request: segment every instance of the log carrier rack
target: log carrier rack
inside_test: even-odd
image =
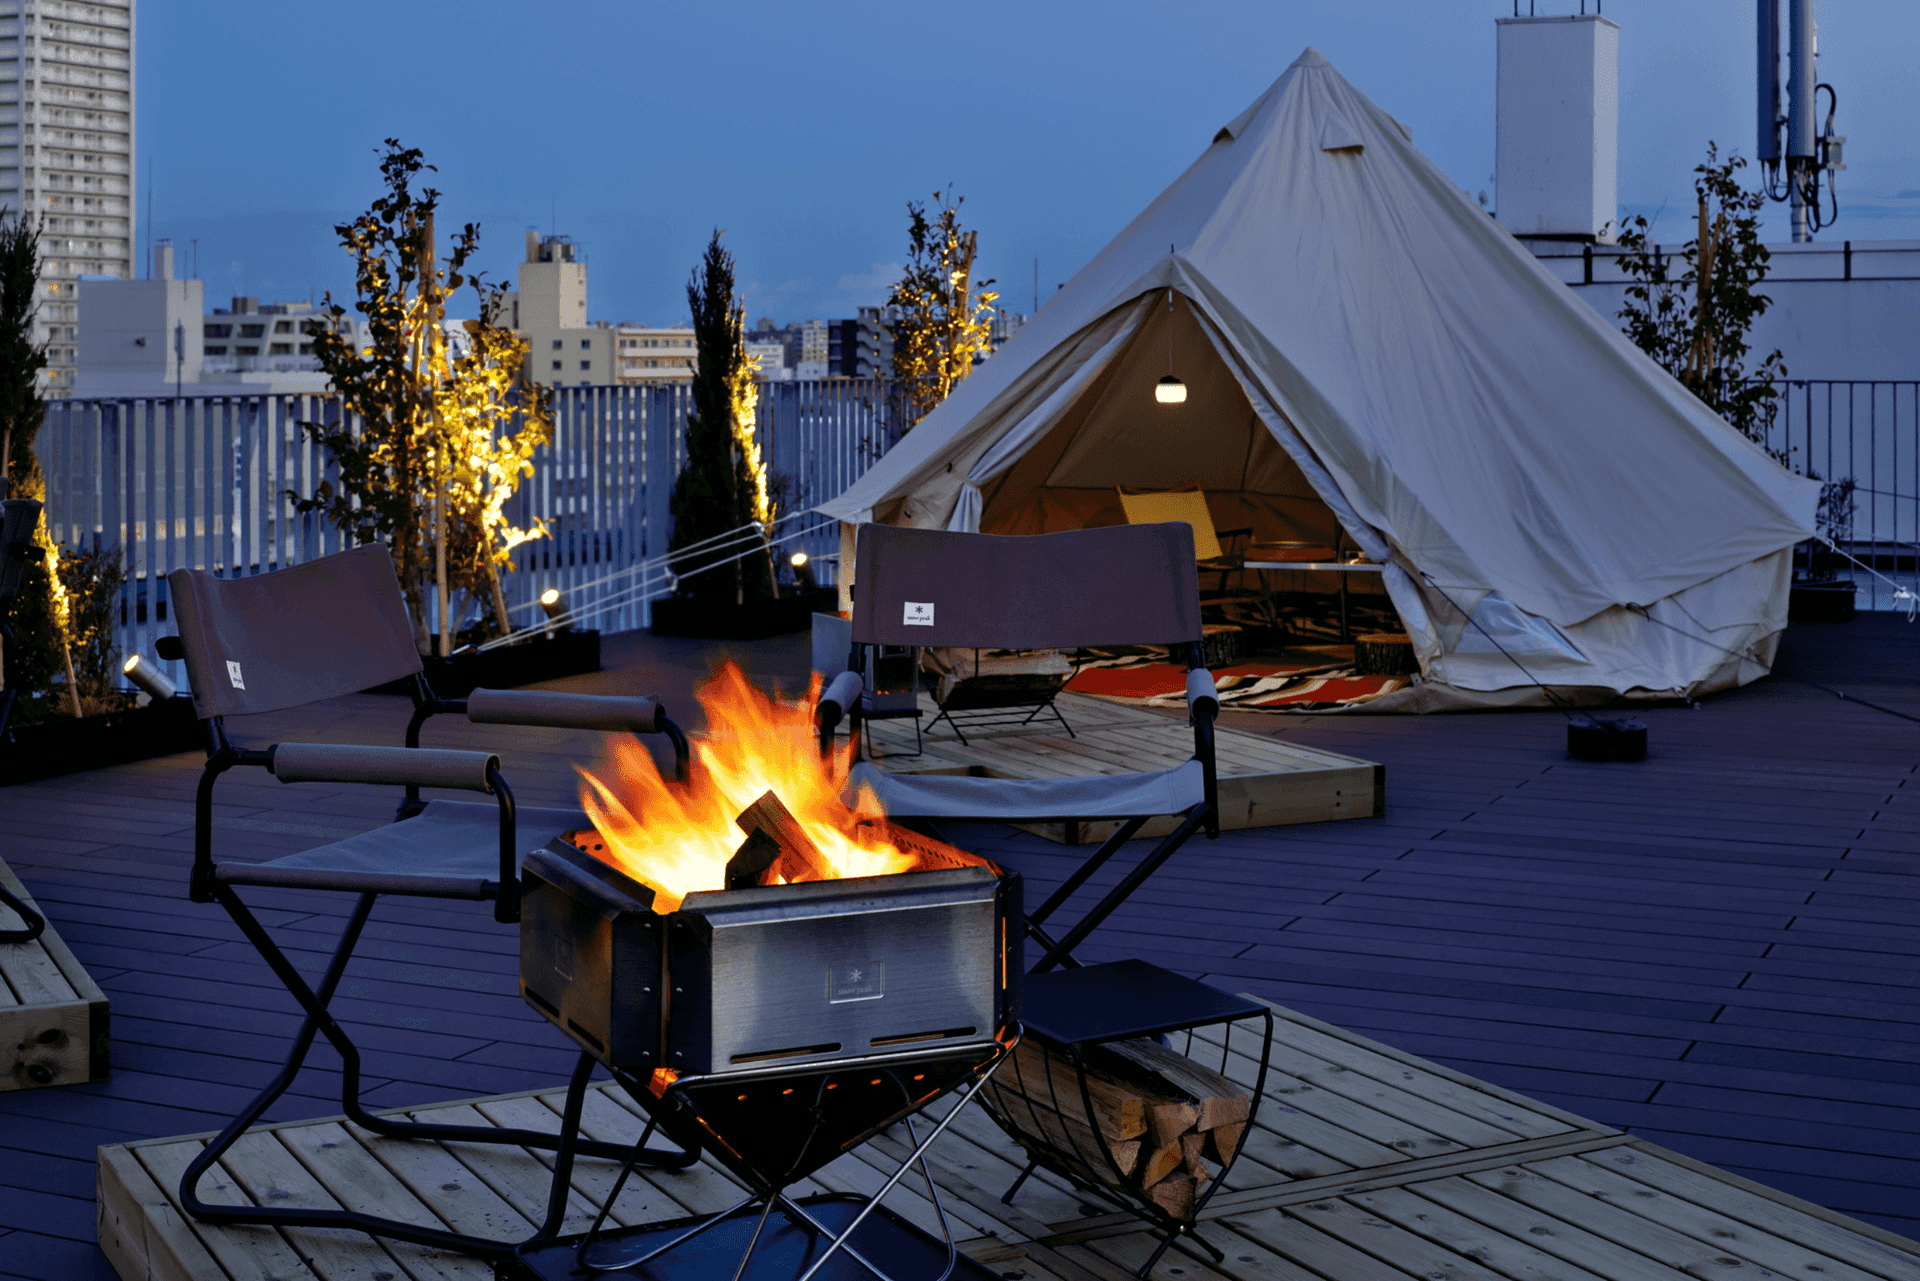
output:
[[[1264,1094],[1273,1039],[1273,1010],[1262,1003],[1234,996],[1143,961],[1129,960],[1028,976],[1023,1024],[1025,1036],[1011,1064],[983,1093],[982,1106],[1027,1153],[1030,1161],[1000,1199],[1009,1204],[1036,1169],[1045,1168],[1080,1189],[1136,1215],[1154,1228],[1160,1240],[1135,1275],[1145,1278],[1174,1241],[1185,1235],[1220,1263],[1225,1255],[1194,1231],[1201,1210],[1228,1179]],[[1263,1035],[1252,1096],[1225,1076],[1232,1035],[1221,1036],[1218,1072],[1186,1056],[1200,1046],[1195,1031],[1259,1019]],[[1163,1043],[1184,1032],[1180,1053]]]

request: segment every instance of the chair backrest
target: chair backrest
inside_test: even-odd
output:
[[[168,576],[171,605],[187,664],[196,711],[202,718],[274,711],[361,690],[416,674],[423,669],[388,549],[376,543],[250,578],[221,578],[199,570],[177,569]]]
[[[1176,644],[1200,641],[1201,621],[1192,531],[1184,522],[1106,527],[1042,535],[1002,536],[868,524],[858,527],[852,620],[854,641],[871,644],[1027,649],[1134,643]]]
[[[1123,511],[1130,524],[1148,524],[1172,521],[1184,521],[1192,527],[1197,560],[1209,560],[1218,558],[1223,554],[1203,489],[1192,487],[1169,491],[1131,491],[1121,486],[1118,492]]]

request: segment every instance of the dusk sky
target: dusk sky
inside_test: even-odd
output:
[[[425,150],[444,196],[441,225],[480,222],[484,270],[509,285],[529,226],[573,236],[587,254],[591,319],[671,325],[685,318],[684,283],[712,227],[736,255],[750,320],[828,318],[880,300],[905,251],[905,203],[952,183],[1010,310],[1024,311],[1053,291],[1206,147],[1211,137],[1310,45],[1413,133],[1414,141],[1470,194],[1493,189],[1495,18],[1512,13],[1512,0],[1269,0],[1265,3],[979,2],[955,5],[595,2],[498,3],[493,0],[341,0],[325,5],[139,0],[137,86],[142,241],[152,163],[152,234],[174,239],[186,268],[195,253],[210,307],[241,291],[272,300],[351,291],[351,264],[330,230],[377,195],[377,149],[388,135]],[[1754,148],[1753,0],[1604,0],[1604,14],[1621,26],[1620,196],[1625,212],[1662,213],[1655,232],[1684,240],[1692,211],[1691,172],[1711,139],[1749,156]],[[1837,86],[1848,171],[1840,176],[1841,219],[1820,240],[1920,238],[1920,7],[1907,0],[1817,0],[1821,79]],[[1537,14],[1576,12],[1580,0],[1534,0]],[[1768,239],[1786,240],[1784,205],[1769,212]]]

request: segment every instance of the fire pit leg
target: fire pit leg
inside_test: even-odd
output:
[[[898,1183],[915,1162],[923,1159],[926,1151],[952,1123],[1004,1062],[1008,1056],[1003,1053],[958,1100],[955,1105],[930,1132],[926,1140],[919,1143],[899,1169],[894,1172],[839,1236],[834,1238],[828,1248],[797,1281],[811,1281],[836,1250],[846,1247],[849,1254],[858,1257],[847,1244],[853,1234],[884,1198]]]

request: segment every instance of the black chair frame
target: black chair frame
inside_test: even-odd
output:
[[[1036,909],[1026,915],[1027,933],[1045,950],[1029,973],[1039,974],[1057,966],[1080,967],[1072,952],[1198,831],[1215,840],[1220,832],[1214,724],[1218,703],[1200,699],[1191,712],[1196,758],[1203,765],[1204,799],[1187,810],[1174,830],[1167,835],[1076,923],[1057,938],[1044,924],[1131,841],[1156,814],[1131,815]],[[858,699],[845,709],[830,701],[820,706],[817,724],[822,755],[831,751],[834,736],[844,717],[857,755],[862,715]],[[943,841],[947,839],[936,819],[905,814],[895,820]],[[1008,814],[999,822],[1062,821],[1060,815],[1028,816]],[[1186,647],[1189,667],[1201,666],[1201,646],[1196,642]],[[1113,821],[1114,816],[1082,816],[1078,821]]]
[[[399,1139],[505,1144],[557,1152],[555,1201],[564,1214],[565,1174],[577,1154],[673,1169],[686,1168],[699,1159],[700,1148],[665,1150],[645,1148],[651,1126],[637,1148],[578,1138],[578,1111],[595,1059],[584,1052],[577,1063],[560,1132],[402,1121],[367,1110],[360,1098],[361,1058],[359,1049],[328,1008],[381,892],[361,891],[318,985],[310,985],[232,886],[220,879],[212,851],[214,787],[221,776],[234,767],[271,768],[274,752],[234,746],[225,731],[222,717],[205,720],[209,754],[196,791],[194,862],[188,891],[191,902],[218,904],[226,911],[302,1009],[305,1019],[279,1072],[187,1166],[180,1185],[182,1207],[207,1223],[347,1228],[490,1259],[509,1256],[515,1244],[426,1228],[355,1211],[324,1211],[224,1205],[205,1202],[196,1194],[200,1179],[295,1081],[317,1036],[324,1036],[342,1060],[342,1110],[353,1123],[380,1136]],[[519,860],[513,792],[498,768],[489,767],[486,778],[498,805],[500,872],[491,895],[496,922],[514,925],[519,919]],[[423,674],[415,676],[414,710],[407,729],[406,746],[418,749],[421,728],[434,714],[466,712],[467,700],[436,698]],[[690,750],[683,730],[663,714],[662,726],[674,749],[677,779],[686,779]],[[396,821],[413,819],[425,808],[418,784],[409,784],[397,810]],[[553,1217],[543,1233],[558,1232],[559,1219]]]
[[[1063,678],[1043,690],[1028,694],[1006,691],[984,696],[969,691],[966,687],[969,680],[980,680],[979,669],[980,650],[975,648],[975,677],[963,679],[946,700],[934,700],[939,712],[926,728],[929,734],[944,719],[964,746],[967,742],[958,715],[966,717],[966,727],[978,730],[1007,726],[1026,726],[1043,712],[1049,713],[1071,737],[1078,737],[1058,707],[1057,696],[1078,672],[1081,652],[1076,649],[1071,671]],[[1021,708],[1028,709],[1024,717],[1018,713]]]

